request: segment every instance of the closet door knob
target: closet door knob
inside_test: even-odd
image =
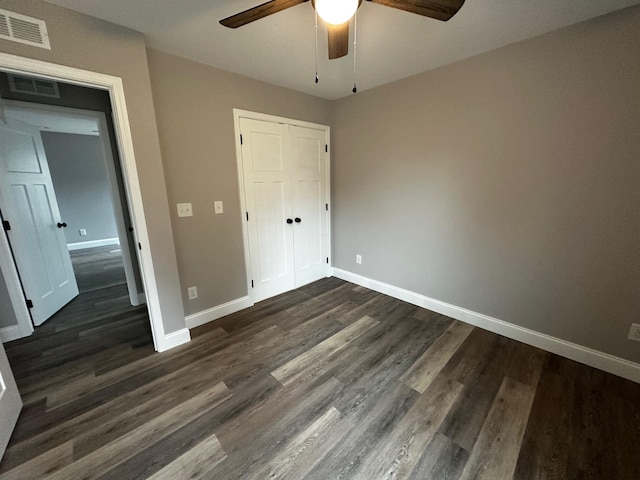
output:
[[[301,218],[297,217],[295,218],[295,222],[299,224],[300,223],[302,222]]]
[[[62,223],[58,222],[57,225],[58,228],[66,228],[67,226],[68,225],[64,222]]]
[[[290,218],[289,217],[286,221],[287,224],[292,224],[293,222],[294,221]]]

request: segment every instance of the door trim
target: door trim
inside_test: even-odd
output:
[[[330,158],[331,146],[330,142],[331,134],[331,127],[326,125],[309,122],[234,108],[233,110],[236,152],[236,162],[239,188],[238,193],[240,198],[243,241],[248,298],[251,307],[255,303],[253,299],[252,276],[250,257],[248,225],[245,216],[247,211],[242,154],[242,146],[240,140],[241,129],[240,128],[240,118],[286,124],[313,129],[321,129],[327,131],[327,166],[326,170],[327,180],[327,190],[326,194],[327,202],[330,205],[328,225],[328,253],[330,261],[327,267],[327,277],[331,276],[332,259],[331,200],[331,165]]]
[[[130,204],[131,218],[135,230],[136,240],[143,245],[149,246],[149,237],[147,229],[142,197],[137,170],[136,161],[127,110],[126,101],[122,79],[118,77],[8,54],[0,52],[0,69],[7,72],[60,81],[96,89],[105,90],[109,93],[113,114],[114,130],[119,151],[121,156],[124,184]],[[167,341],[165,335],[153,262],[149,247],[138,252],[140,261],[141,273],[147,304],[154,345],[157,352],[166,350]],[[11,268],[11,266],[1,263],[0,269]],[[2,235],[2,242],[7,243],[6,236]]]

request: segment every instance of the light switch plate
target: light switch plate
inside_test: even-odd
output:
[[[181,204],[177,204],[177,207],[178,217],[192,217],[193,215],[192,204],[190,203],[179,203]]]
[[[215,201],[214,204],[214,208],[215,214],[222,214],[223,212],[223,202],[221,201]]]

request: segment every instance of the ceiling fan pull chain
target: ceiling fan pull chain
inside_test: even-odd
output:
[[[317,10],[314,9],[315,15],[315,83],[317,84],[319,83],[318,68],[318,15]]]
[[[352,91],[354,94],[357,93],[356,77],[357,59],[357,10],[354,16],[354,71],[353,75],[354,83]]]

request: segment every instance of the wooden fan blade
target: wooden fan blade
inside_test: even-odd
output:
[[[460,9],[463,5],[465,0],[368,0],[370,2],[406,11],[412,13],[444,21],[446,21],[453,17]]]
[[[327,24],[328,36],[328,43],[329,59],[336,59],[347,55],[349,48],[349,22],[345,22],[345,23],[338,25]]]
[[[260,5],[237,14],[224,19],[220,21],[221,25],[231,28],[237,28],[281,11],[298,5],[306,2],[309,0],[272,0]]]

